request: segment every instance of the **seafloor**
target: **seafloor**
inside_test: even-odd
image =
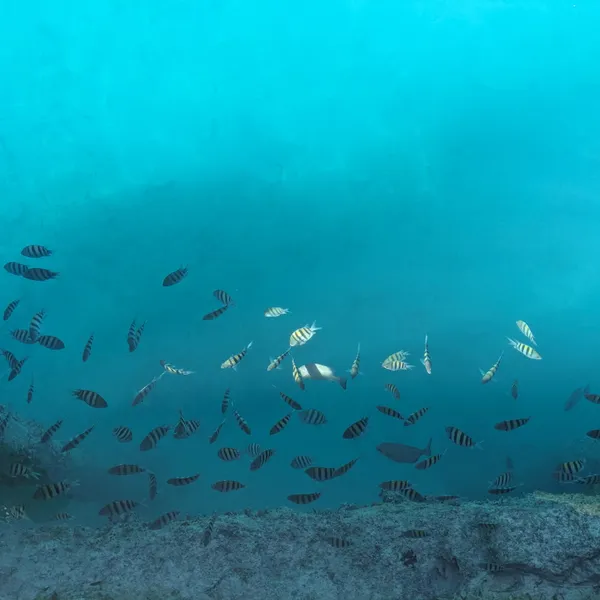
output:
[[[593,496],[536,494],[492,503],[437,504],[404,502],[359,508],[350,506],[334,512],[299,513],[284,509],[265,512],[218,516],[211,541],[206,547],[201,541],[209,518],[178,521],[156,532],[135,521],[96,529],[67,526],[4,525],[0,530],[0,596],[2,600],[66,599],[139,600],[183,599],[188,600],[322,600],[519,599],[600,599],[600,498]],[[326,541],[329,536],[352,541],[349,547],[337,548]],[[402,536],[410,529],[424,529],[431,535],[416,539]],[[490,564],[503,566],[503,570],[490,573]]]

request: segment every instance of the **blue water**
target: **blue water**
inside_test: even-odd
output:
[[[62,418],[61,442],[94,424],[95,430],[73,455],[79,484],[68,510],[86,522],[98,522],[97,511],[106,502],[126,497],[146,502],[139,512],[147,520],[174,509],[194,514],[287,504],[287,494],[324,490],[318,506],[376,502],[379,481],[408,478],[421,493],[485,499],[488,482],[505,469],[506,455],[514,460],[519,492],[562,489],[550,477],[556,463],[586,457],[590,473],[599,454],[584,432],[600,425],[599,407],[584,400],[567,414],[562,408],[572,389],[587,384],[600,391],[596,365],[599,281],[596,256],[600,205],[600,79],[597,68],[599,7],[593,2],[427,2],[307,1],[295,6],[269,0],[259,4],[240,1],[9,3],[0,24],[0,191],[3,231],[0,246],[3,262],[18,260],[22,246],[43,243],[56,253],[38,264],[61,272],[59,280],[38,283],[3,274],[0,301],[23,300],[1,333],[2,346],[30,359],[16,381],[1,381],[3,402],[48,426]],[[322,331],[295,353],[296,363],[319,362],[342,372],[350,367],[360,341],[363,374],[343,389],[327,382],[308,382],[304,393],[292,381],[289,358],[279,371],[266,373],[269,358],[286,350],[290,331],[316,320]],[[220,401],[227,386],[258,443],[278,452],[260,472],[248,472],[248,459],[225,465],[215,455],[221,445],[244,447],[249,441],[230,418],[217,444],[209,446],[206,440],[221,420]],[[425,473],[389,462],[374,450],[381,441],[400,441],[424,447],[431,436],[434,452],[449,450],[441,463]],[[67,349],[57,352],[18,344],[7,335],[43,307],[48,312],[43,331],[63,338]],[[153,426],[177,422],[178,410],[202,423],[200,433],[187,440],[164,439],[155,451],[139,453],[139,441]],[[295,421],[271,440],[267,430],[288,412],[277,391],[326,413],[330,423],[318,430]],[[320,485],[288,467],[295,454],[310,454],[318,465],[333,466],[362,457],[346,476]],[[526,319],[536,335],[543,361],[530,361],[509,348],[504,336],[519,337],[515,320]],[[158,474],[160,495],[148,502],[146,478],[110,478],[104,470],[126,461],[141,464]],[[160,372],[160,359],[198,372],[187,378],[165,376],[143,405],[131,408],[134,394]],[[412,429],[376,413],[377,404],[388,404],[406,414],[428,405],[431,411]],[[411,352],[414,371],[390,374],[379,366],[386,356],[402,348]],[[443,430],[453,424],[484,444],[482,451],[452,447]],[[227,289],[237,304],[218,320],[206,323],[201,316],[218,307],[211,291]],[[110,406],[97,411],[71,397],[74,388],[97,390]],[[129,354],[125,336],[132,318],[148,322],[138,350]],[[341,433],[352,421],[371,415],[369,432],[357,441],[342,440]],[[220,370],[220,363],[252,340],[255,344],[236,372]],[[247,484],[246,490],[223,495],[210,489],[212,481],[232,478]],[[532,422],[516,432],[494,431],[496,421],[529,416]],[[482,387],[478,369],[488,370],[504,349],[506,353],[495,382]],[[190,275],[178,286],[162,288],[163,276],[186,264]],[[429,377],[419,365],[425,333],[429,336],[434,373]],[[119,445],[110,432],[118,424],[133,428],[134,444]],[[166,478],[199,473],[200,481],[186,488],[169,488]],[[292,314],[274,320],[262,317],[267,306],[289,307]],[[80,354],[91,331],[96,333],[92,358],[84,365]],[[403,398],[397,403],[382,387],[389,382],[398,384]],[[24,402],[32,376],[37,390],[32,405]],[[508,395],[515,377],[521,384],[517,402]]]

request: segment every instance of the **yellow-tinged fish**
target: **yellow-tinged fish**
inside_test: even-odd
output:
[[[281,354],[274,359],[270,356],[270,362],[267,368],[267,372],[275,369],[280,369],[280,365],[286,357],[287,357],[291,350],[291,348],[288,348],[285,352]]]
[[[289,309],[285,308],[277,307],[268,307],[264,312],[264,316],[268,318],[274,318],[279,317],[285,315],[289,313]]]
[[[532,342],[533,345],[537,345],[537,342],[535,340],[534,335],[531,329],[527,323],[522,320],[516,320],[516,324],[518,328],[528,340]]]
[[[541,360],[542,358],[540,354],[534,348],[523,343],[519,342],[507,337],[510,345],[519,352],[528,358],[534,360]]]
[[[177,368],[173,365],[163,360],[160,360],[160,364],[167,373],[175,375],[184,375],[182,376],[189,375],[195,373],[194,371],[182,369],[183,368]]]
[[[424,367],[426,371],[429,376],[432,372],[432,367],[430,354],[428,348],[428,335],[426,335],[425,338],[424,351],[424,355],[422,360],[421,358],[421,363]]]
[[[290,347],[300,346],[306,344],[314,336],[316,332],[322,329],[321,327],[316,327],[316,322],[313,322],[311,326],[306,325],[292,332],[289,342]]]
[[[390,355],[383,361],[382,366],[392,362],[404,362],[409,355],[410,355],[408,351],[400,350]]]
[[[221,364],[221,369],[232,368],[236,370],[237,366],[246,355],[248,351],[252,346],[253,342],[251,341],[242,351],[238,353],[233,355]]]
[[[357,352],[356,356],[352,364],[350,369],[347,371],[350,375],[350,376],[353,380],[357,375],[362,374],[360,371],[360,342],[358,345]]]
[[[500,356],[494,365],[485,373],[481,372],[483,376],[481,382],[485,384],[492,380],[496,373],[503,357],[504,352],[502,352]]]
[[[304,384],[303,378],[298,368],[295,363],[295,362],[292,356],[292,372],[293,378],[296,383],[300,388],[303,392],[305,388],[305,382]]]
[[[413,369],[414,365],[409,364],[403,361],[394,360],[392,361],[382,363],[382,367],[387,370],[394,371],[404,371]]]

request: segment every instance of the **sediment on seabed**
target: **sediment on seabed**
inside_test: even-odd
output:
[[[65,525],[40,527],[17,523],[0,527],[0,597],[4,600],[161,600],[170,599],[193,600],[422,600],[445,599],[579,600],[600,598],[600,496],[538,494],[486,503],[438,504],[403,502],[364,507],[347,506],[335,511],[300,513],[285,509],[218,516],[209,545],[201,543],[209,517],[178,521],[156,532],[142,523],[132,522],[95,529]],[[403,537],[404,531],[424,530],[430,535],[420,538]],[[339,538],[352,542],[348,547],[333,547],[327,538]]]

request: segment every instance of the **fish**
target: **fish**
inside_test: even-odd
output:
[[[417,421],[429,411],[429,407],[424,407],[413,413],[407,417],[404,422],[404,426],[408,426],[416,424]]]
[[[525,337],[535,345],[537,346],[537,342],[536,342],[532,331],[528,324],[522,320],[516,320],[516,324],[518,328]]]
[[[49,257],[54,253],[49,249],[44,246],[40,245],[29,245],[24,247],[21,251],[21,255],[30,258],[36,258]]]
[[[305,455],[300,455],[293,458],[290,465],[293,469],[306,469],[312,465],[312,457]]]
[[[4,265],[4,269],[9,273],[16,276],[23,276],[30,268],[25,265],[20,263],[14,262],[9,262]]]
[[[127,339],[128,347],[130,353],[137,349],[146,324],[145,320],[140,326],[136,328],[136,319],[134,319],[130,325],[128,332]]]
[[[336,477],[336,468],[332,467],[311,466],[304,471],[306,475],[307,475],[312,479],[319,482],[328,481]]]
[[[396,400],[400,400],[400,393],[398,388],[395,384],[391,383],[388,383],[384,385],[384,389],[385,389],[391,393]]]
[[[383,442],[376,447],[379,452],[394,462],[403,463],[416,463],[421,456],[431,456],[431,449],[432,439],[430,439],[427,446],[424,448],[419,448],[403,444],[390,442]]]
[[[347,371],[350,375],[351,379],[354,379],[357,375],[361,374],[360,371],[360,349],[361,347],[359,342],[356,355],[350,369]]]
[[[92,333],[88,339],[85,345],[82,355],[82,361],[85,362],[90,358],[93,344],[94,340],[94,334]]]
[[[180,511],[169,511],[159,517],[148,525],[149,530],[157,530],[161,529],[178,518]]]
[[[220,302],[224,305],[229,306],[235,305],[231,297],[228,293],[223,290],[213,290],[213,296]]]
[[[115,466],[108,469],[108,474],[114,475],[123,476],[142,473],[146,472],[146,469],[137,465],[133,464],[120,464]]]
[[[46,281],[56,279],[61,274],[44,268],[35,268],[28,268],[23,272],[22,276],[26,279],[37,281]]]
[[[306,325],[293,331],[289,339],[289,346],[292,347],[300,346],[305,344],[312,339],[316,332],[322,329],[321,327],[316,327],[316,322],[313,322],[311,326]]]
[[[586,436],[590,437],[591,439],[598,440],[600,439],[600,429],[595,429],[588,431],[586,434]]]
[[[226,304],[221,307],[206,314],[202,317],[202,320],[206,321],[211,320],[213,320],[221,316],[228,309],[230,305]]]
[[[223,447],[218,450],[217,455],[220,459],[226,462],[231,462],[231,461],[239,459],[241,455],[239,451],[235,448],[229,447]]]
[[[490,487],[496,488],[505,487],[509,485],[512,481],[513,475],[511,471],[507,471],[497,476],[494,481],[490,483]]]
[[[261,447],[259,444],[255,443],[250,443],[247,448],[246,451],[248,455],[252,458],[256,458],[260,453],[261,451]]]
[[[504,495],[509,493],[517,489],[517,486],[508,486],[506,487],[491,487],[487,490],[489,494],[496,495]]]
[[[29,331],[25,329],[17,329],[9,332],[12,338],[22,343],[27,344],[34,344],[36,341],[32,340],[29,334]]]
[[[84,402],[93,408],[107,408],[108,404],[102,396],[96,392],[89,390],[76,389],[71,394]]]
[[[61,350],[65,348],[65,343],[56,336],[48,335],[40,335],[36,340],[38,344],[48,349],[53,350]]]
[[[364,434],[367,428],[369,420],[369,417],[363,417],[346,428],[342,435],[343,439],[354,439],[359,437]]]
[[[446,433],[449,439],[454,443],[459,446],[472,448],[476,447],[480,447],[481,442],[475,443],[473,439],[469,436],[460,430],[456,427],[451,426],[445,428]]]
[[[279,393],[281,397],[292,409],[297,410],[302,410],[302,406],[300,404],[290,397],[282,392],[279,392]]]
[[[155,474],[151,472],[148,473],[149,479],[149,496],[150,500],[154,500],[156,498],[157,494],[157,479]]]
[[[589,394],[590,388],[589,384],[582,388],[577,388],[571,393],[564,406],[564,410],[568,411],[578,404],[581,399]]]
[[[427,374],[431,375],[432,371],[432,367],[431,358],[428,347],[428,337],[429,336],[425,335],[424,351],[424,355],[420,362],[424,367]]]
[[[327,537],[323,540],[337,549],[346,548],[350,547],[352,544],[352,542],[346,539],[337,537]]]
[[[107,504],[97,513],[101,516],[106,516],[112,518],[116,516],[120,516],[124,514],[129,512],[139,506],[139,502],[127,499],[125,500],[118,500],[111,502]]]
[[[520,353],[530,359],[537,360],[541,360],[542,358],[538,351],[531,347],[521,342],[519,342],[507,337],[507,339],[511,347],[512,347]]]
[[[83,441],[87,438],[94,428],[94,425],[93,425],[81,433],[77,435],[67,442],[61,449],[61,453],[64,453],[74,449]]]
[[[531,417],[526,418],[512,419],[513,420],[502,421],[494,425],[494,429],[501,431],[511,431],[521,427],[528,423]]]
[[[167,373],[175,375],[180,375],[184,376],[194,374],[196,371],[186,370],[181,368],[177,368],[163,360],[160,360],[160,364]]]
[[[161,373],[161,376],[155,377],[147,384],[137,392],[132,402],[132,406],[135,406],[143,402],[150,393],[155,388],[156,384],[165,373]]]
[[[275,369],[280,369],[280,365],[283,361],[289,354],[292,348],[288,348],[285,352],[281,354],[274,359],[271,356],[269,359],[269,364],[267,367],[267,372]]]
[[[179,414],[179,419],[177,424],[175,428],[173,437],[180,440],[185,439],[189,437],[197,431],[200,427],[200,422],[194,419],[186,420],[183,415],[182,411],[180,409]]]
[[[264,316],[268,318],[276,318],[290,313],[289,309],[285,308],[277,307],[270,307],[264,310]]]
[[[405,480],[390,480],[382,482],[378,485],[382,490],[396,492],[404,490],[412,487],[412,485],[409,481]]]
[[[275,449],[266,449],[259,454],[256,458],[254,458],[249,467],[251,471],[255,471],[263,467],[271,458],[275,453]]]
[[[293,413],[289,413],[283,417],[276,422],[271,428],[269,432],[270,435],[274,435],[281,432],[289,423],[292,417]]]
[[[298,368],[302,380],[322,380],[336,382],[345,390],[347,385],[347,379],[344,377],[337,377],[330,367],[316,363],[308,363]]]
[[[414,365],[407,363],[403,361],[392,361],[382,364],[383,368],[390,371],[406,371],[414,369]]]
[[[303,379],[298,368],[297,367],[293,358],[292,356],[292,372],[293,378],[295,382],[300,388],[303,392],[305,389],[305,384]]]
[[[217,491],[225,493],[242,489],[246,487],[245,485],[237,481],[233,480],[221,480],[211,484],[211,488]]]
[[[586,461],[585,459],[578,459],[580,460],[571,461],[563,463],[557,466],[556,472],[561,472],[571,474],[575,474],[581,471],[585,467]]]
[[[379,405],[375,407],[379,410],[379,411],[387,416],[393,417],[398,419],[400,420],[404,420],[404,418],[399,412],[392,408],[385,406]]]
[[[502,352],[498,359],[490,369],[485,373],[481,372],[483,376],[480,383],[485,384],[492,380],[496,373],[500,365],[504,352]]]
[[[316,492],[312,493],[308,493],[292,494],[287,497],[289,501],[295,504],[301,505],[305,505],[314,502],[320,498],[321,494],[320,492]]]
[[[395,352],[390,355],[382,362],[382,367],[389,363],[394,362],[404,362],[410,354],[409,352],[402,350],[398,350],[400,351]]]
[[[428,458],[415,464],[415,468],[420,470],[424,470],[428,469],[440,461],[443,456],[445,455],[446,451],[436,455],[431,456]]]
[[[211,516],[202,537],[202,543],[204,547],[208,546],[212,538],[214,526],[217,518],[217,514],[216,513]]]
[[[518,380],[514,380],[514,381],[511,387],[511,395],[515,400],[518,399]]]
[[[62,481],[58,482],[45,484],[38,486],[33,496],[33,499],[38,500],[43,500],[45,501],[53,499],[68,492],[73,484],[67,481]]]
[[[237,369],[237,366],[246,355],[248,351],[252,346],[253,342],[251,340],[247,345],[242,351],[238,353],[231,356],[221,364],[221,369],[232,368],[235,370]]]
[[[420,529],[412,529],[410,530],[404,531],[401,535],[403,536],[401,537],[412,538],[421,538],[428,537],[431,535],[428,531]]]
[[[220,434],[222,428],[225,422],[225,420],[223,420],[217,427],[214,431],[209,438],[209,444],[212,444],[216,442]]]
[[[358,459],[359,458],[355,458],[339,467],[335,470],[334,475],[335,477],[339,477],[345,474],[357,463]]]
[[[160,440],[166,436],[168,432],[172,427],[168,425],[161,425],[163,426],[158,426],[151,430],[142,441],[140,445],[140,451],[148,451],[155,448]]]
[[[316,409],[310,409],[302,410],[297,413],[300,419],[304,424],[313,425],[322,425],[327,423],[326,415],[320,411]]]
[[[28,389],[27,398],[27,403],[29,404],[32,402],[34,394],[35,389],[34,387],[34,383],[33,378]]]
[[[60,428],[63,424],[63,420],[59,420],[48,428],[41,436],[40,443],[47,443]]]
[[[6,321],[10,318],[14,311],[20,303],[20,299],[16,299],[18,300],[11,301],[6,307],[3,314],[3,320]]]
[[[247,435],[251,435],[251,429],[246,420],[240,415],[238,411],[234,411],[234,416],[240,429]]]
[[[165,276],[162,283],[163,287],[169,287],[181,282],[188,274],[188,267],[183,267],[172,272]]]
[[[41,474],[34,471],[28,466],[21,463],[12,463],[9,467],[8,472],[9,476],[15,478],[20,477],[36,479],[40,478]]]
[[[221,404],[221,413],[224,414],[226,413],[229,407],[230,403],[230,390],[231,389],[227,388],[224,393],[224,395]]]
[[[42,309],[32,317],[29,327],[29,338],[35,342],[38,338],[40,334],[40,330],[46,313],[44,309]]]
[[[121,443],[127,443],[132,441],[133,435],[131,429],[127,427],[123,426],[118,426],[112,430],[113,434],[117,439]]]
[[[201,474],[198,473],[190,476],[172,478],[168,479],[166,483],[173,486],[178,487],[185,486],[190,484],[198,480]]]

